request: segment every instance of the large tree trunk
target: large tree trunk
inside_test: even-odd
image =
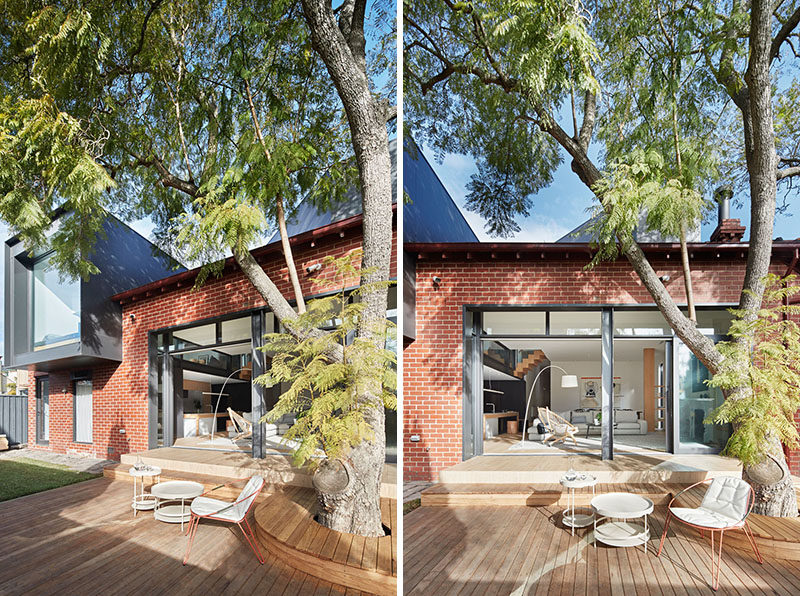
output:
[[[765,0],[754,0],[751,11],[750,56],[747,70],[744,76],[747,92],[745,98],[738,102],[744,120],[745,154],[749,175],[751,206],[751,230],[746,273],[739,308],[747,313],[745,319],[754,320],[761,305],[764,289],[763,279],[768,273],[771,259],[772,239],[776,201],[776,174],[778,162],[775,146],[774,123],[772,111],[772,92],[770,71],[772,35],[772,3]],[[782,448],[778,440],[773,440],[763,461],[755,466],[745,466],[743,476],[752,486],[756,494],[755,512],[766,515],[796,517],[798,512],[796,496]],[[728,399],[737,399],[738,391]]]
[[[365,68],[363,30],[366,0],[348,0],[342,12],[343,22],[338,25],[329,0],[302,0],[303,12],[310,29],[314,47],[323,60],[345,108],[360,176],[360,188],[362,197],[363,231],[362,285],[389,280],[392,239],[392,206],[391,169],[385,113],[370,91]],[[380,513],[380,489],[385,453],[384,408],[380,397],[382,389],[378,380],[371,380],[363,383],[359,390],[359,398],[364,405],[364,416],[374,433],[373,438],[358,445],[351,451],[348,462],[353,474],[349,479],[348,499],[344,500],[333,494],[325,494],[321,484],[318,498],[330,510],[325,512],[324,524],[335,530],[370,536],[383,535]],[[358,336],[373,342],[379,348],[385,347],[385,334],[376,332],[376,323],[386,319],[387,291],[384,287],[367,293],[362,297],[365,307],[359,320]]]
[[[772,453],[764,458],[759,464],[748,466],[743,469],[743,477],[753,488],[755,495],[755,501],[752,513],[774,517],[798,517],[798,504],[793,481],[780,444],[777,439],[772,439],[770,447]]]

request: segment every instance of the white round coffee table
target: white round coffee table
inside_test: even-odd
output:
[[[569,478],[565,475],[560,480],[561,485],[569,490],[568,495],[567,509],[562,512],[562,521],[564,525],[571,528],[571,533],[574,537],[575,528],[587,527],[593,523],[595,517],[593,509],[588,513],[575,513],[575,490],[587,487],[592,487],[592,494],[595,495],[595,486],[597,483],[596,477],[586,474],[578,474],[573,478]]]
[[[154,510],[154,519],[168,523],[180,523],[183,531],[183,524],[191,518],[191,500],[204,493],[204,488],[202,484],[191,481],[168,481],[152,486],[151,493],[156,499]]]
[[[149,510],[154,509],[156,500],[153,495],[145,492],[144,482],[146,477],[155,478],[159,477],[161,473],[161,469],[156,466],[146,466],[138,468],[134,467],[129,468],[129,475],[133,477],[134,483],[132,505],[134,512],[134,517],[141,510]],[[139,490],[137,490],[137,485],[139,485]]]
[[[598,540],[610,546],[621,547],[634,547],[643,544],[647,553],[647,543],[650,537],[647,517],[653,510],[654,504],[650,499],[629,493],[609,493],[592,498],[591,504],[596,514],[594,522],[594,530],[595,548]],[[631,523],[626,520],[644,517],[644,524]]]

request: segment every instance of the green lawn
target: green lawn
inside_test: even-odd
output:
[[[65,466],[47,463],[31,459],[19,457],[14,459],[0,459],[0,502],[19,497],[95,478],[103,475],[83,472],[76,472]]]

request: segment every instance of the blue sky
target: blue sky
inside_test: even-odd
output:
[[[522,229],[511,241],[534,242],[547,242],[554,241],[573,229],[588,218],[587,209],[592,206],[592,194],[571,170],[569,162],[565,161],[555,173],[553,183],[534,197],[534,205],[528,218],[517,221]],[[461,209],[470,225],[481,241],[498,241],[485,234],[483,220],[476,214],[468,211],[464,208],[467,192],[466,187],[471,175],[477,171],[474,160],[468,156],[449,153],[441,164],[432,159],[433,152],[423,149],[433,168],[452,197]],[[795,239],[800,235],[795,218],[788,214],[777,214],[775,220],[775,230],[773,236],[787,239]],[[732,208],[731,217],[740,219],[749,231],[750,216],[749,211],[749,201],[744,201],[744,208]],[[716,225],[716,214],[702,226],[702,240],[707,241]]]

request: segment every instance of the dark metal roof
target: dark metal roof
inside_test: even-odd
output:
[[[599,216],[595,215],[588,220],[582,223],[571,231],[557,240],[556,243],[566,244],[569,243],[575,243],[579,244],[592,242],[594,239],[594,234],[592,229],[598,220]],[[654,244],[663,243],[676,243],[680,240],[676,237],[664,237],[658,231],[647,230],[646,218],[646,214],[640,214],[639,222],[633,233],[634,237],[637,242]],[[700,242],[701,236],[701,227],[699,223],[688,231],[687,242]]]
[[[478,242],[477,237],[423,154],[414,141],[409,136],[405,142],[403,188],[410,201],[403,206],[404,243],[415,242]]]
[[[202,267],[198,267],[112,296],[111,300],[124,304],[192,285]],[[310,242],[316,242],[328,236],[344,237],[348,235],[361,235],[362,215],[358,215],[312,230],[290,237],[290,244],[295,247]],[[282,258],[282,249],[279,243],[273,243],[251,250],[252,254],[259,262],[263,262],[270,258]],[[228,257],[225,261],[222,274],[225,275],[239,268],[232,256]],[[393,205],[393,217],[396,218],[396,205]],[[392,224],[396,224],[395,218]]]
[[[315,206],[306,201],[302,201],[298,206],[295,212],[287,222],[287,230],[290,237],[321,228],[362,214],[362,204],[360,190],[356,187],[351,187],[345,194],[330,210],[322,211]],[[389,148],[391,163],[392,187],[392,201],[396,204],[396,187],[397,141],[394,139],[389,142]],[[271,244],[279,241],[279,235],[276,231],[270,239],[267,244]]]

